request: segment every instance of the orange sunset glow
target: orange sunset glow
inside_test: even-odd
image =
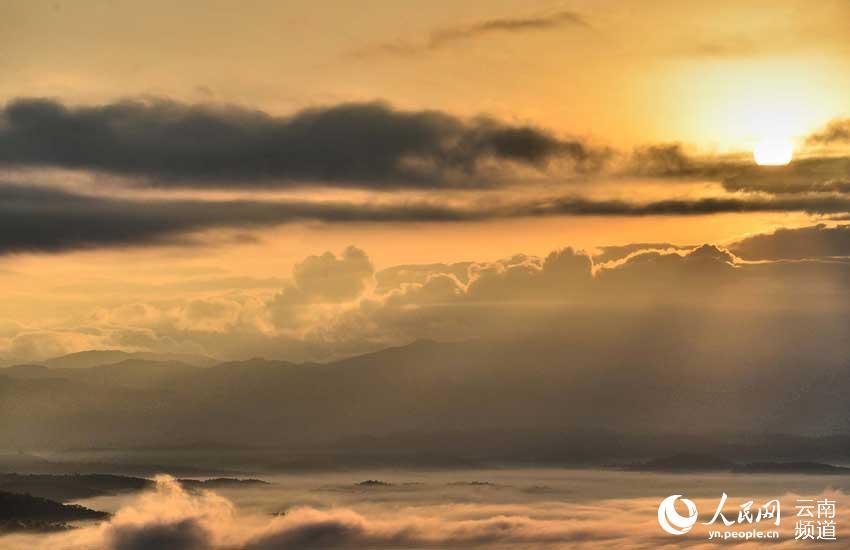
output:
[[[850,537],[850,410],[850,3],[845,0],[660,0],[270,1],[0,0],[0,550],[267,550],[313,548],[708,548],[731,541],[783,547]],[[810,500],[822,516],[794,516]]]

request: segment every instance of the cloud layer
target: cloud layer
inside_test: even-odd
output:
[[[566,247],[543,258],[519,254],[499,261],[395,266],[376,272],[366,251],[354,247],[307,257],[297,265],[289,278],[281,277],[256,289],[232,287],[228,280],[203,288],[199,295],[176,302],[134,301],[94,312],[84,327],[58,327],[35,330],[12,326],[0,335],[0,348],[20,358],[35,358],[95,347],[108,347],[199,352],[226,356],[286,354],[291,359],[314,359],[354,353],[423,338],[447,340],[482,337],[510,326],[527,306],[544,305],[569,316],[570,307],[627,308],[637,304],[666,303],[695,308],[738,307],[760,312],[782,303],[796,308],[836,310],[850,291],[850,237],[847,224],[818,225],[749,236],[725,246],[655,243],[610,247],[595,256]],[[504,323],[490,308],[504,309]]]
[[[495,34],[514,34],[541,31],[565,27],[589,27],[585,18],[572,11],[561,10],[549,14],[520,17],[505,17],[482,20],[460,25],[440,28],[430,32],[425,40],[418,42],[403,40],[381,43],[357,52],[357,57],[365,57],[378,54],[389,54],[410,56],[450,47],[456,44]]]
[[[822,145],[840,144],[845,143],[850,143],[850,119],[836,119],[828,124],[825,128],[820,131],[815,133],[808,137],[807,142],[811,144]]]
[[[69,532],[41,537],[7,537],[4,541],[11,549],[36,548],[131,550],[166,548],[174,550],[282,550],[308,548],[471,548],[507,545],[539,548],[582,548],[590,550],[617,547],[631,550],[656,548],[674,541],[658,527],[656,510],[663,495],[673,490],[685,491],[698,507],[701,521],[708,521],[718,498],[718,483],[733,483],[723,489],[733,492],[723,514],[734,518],[739,502],[748,497],[760,504],[776,497],[781,503],[780,546],[793,545],[793,505],[798,498],[829,499],[835,502],[837,526],[848,520],[847,497],[843,492],[830,489],[789,494],[779,479],[748,483],[728,477],[711,480],[696,495],[685,490],[694,484],[683,483],[684,476],[673,482],[656,475],[635,483],[634,474],[587,472],[563,478],[550,472],[546,480],[558,484],[570,481],[578,484],[580,495],[593,490],[597,497],[575,496],[575,491],[543,486],[541,495],[521,491],[519,487],[490,484],[469,487],[416,485],[403,489],[389,486],[346,499],[350,506],[288,506],[293,491],[276,490],[277,504],[286,508],[286,514],[272,517],[237,509],[232,502],[208,490],[200,494],[187,493],[171,476],[157,476],[155,491],[135,496],[108,521]],[[687,536],[675,538],[675,545],[698,549],[716,547],[717,541],[707,541],[708,526],[698,525]],[[524,470],[521,483],[540,478]],[[754,526],[746,523],[730,530],[750,530]],[[316,501],[320,495],[308,490],[306,498]],[[773,524],[763,522],[755,526],[768,531]],[[798,481],[795,476],[794,483],[807,487],[818,484]],[[269,495],[256,495],[260,499],[270,499]],[[345,487],[335,487],[340,491],[351,491]],[[435,491],[441,493],[435,502]]]
[[[765,196],[689,199],[676,199],[636,202],[621,200],[589,199],[572,195],[547,198],[477,201],[461,204],[429,199],[376,203],[282,199],[274,200],[133,199],[83,194],[54,188],[0,182],[0,254],[27,252],[53,252],[111,246],[163,244],[184,245],[203,242],[192,238],[191,233],[218,228],[259,228],[306,221],[329,223],[361,223],[468,222],[529,217],[570,216],[692,216],[726,213],[801,212],[812,214],[844,214],[850,212],[850,197],[838,195]]]
[[[284,187],[313,184],[380,189],[421,188],[472,188],[490,185],[502,174],[488,170],[487,163],[505,163],[541,169],[556,160],[578,168],[600,162],[601,156],[578,141],[562,139],[535,126],[506,124],[487,117],[465,120],[440,111],[398,111],[382,103],[351,103],[300,111],[286,118],[234,106],[191,105],[163,99],[131,100],[90,107],[70,107],[54,100],[25,98],[8,103],[0,112],[0,163],[16,166],[44,166],[92,170],[144,178],[149,185],[222,187],[235,188],[247,186]]]
[[[850,226],[844,225],[829,227],[823,224],[809,227],[793,229],[782,228],[770,233],[751,236],[735,243],[729,248],[743,258],[751,260],[791,260],[839,257],[850,258]]]
[[[0,253],[50,252],[111,246],[199,243],[196,233],[217,228],[260,228],[296,222],[349,223],[472,222],[488,220],[556,216],[699,216],[729,213],[798,213],[839,218],[850,214],[850,159],[844,156],[806,156],[783,167],[760,168],[741,156],[698,156],[677,143],[641,146],[626,154],[560,136],[539,126],[509,123],[485,116],[466,119],[435,110],[402,111],[383,103],[347,103],[303,110],[286,117],[229,105],[190,104],[161,99],[128,100],[93,106],[68,106],[56,100],[25,98],[9,102],[0,111],[0,163],[9,173],[0,185]],[[684,185],[644,191],[643,181],[717,182],[711,193],[696,192]],[[837,120],[809,141],[829,144],[842,141],[847,121]],[[549,22],[523,21],[482,22],[476,29],[524,28]],[[90,178],[88,188],[57,186],[55,181],[81,172]],[[226,191],[243,198],[212,200],[204,191]],[[257,190],[290,192],[286,198],[259,196]],[[367,197],[340,193],[339,188],[366,190]],[[336,188],[324,201],[309,193]],[[634,185],[627,198],[618,190]],[[22,172],[34,183],[20,183]]]

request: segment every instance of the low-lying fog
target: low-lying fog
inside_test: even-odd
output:
[[[722,493],[728,493],[725,516],[736,521],[741,504],[753,499],[753,511],[775,497],[781,501],[781,542],[793,546],[797,498],[828,498],[836,501],[837,538],[841,542],[844,526],[850,525],[850,476],[701,473],[697,474],[551,469],[500,469],[447,471],[379,470],[263,476],[269,486],[187,492],[169,476],[158,476],[156,491],[80,500],[79,505],[115,513],[110,521],[52,535],[14,535],[0,539],[3,549],[222,549],[344,548],[407,547],[618,548],[697,547],[716,547],[717,542],[708,540],[709,529],[727,529],[718,521],[714,526],[700,525],[712,518]],[[677,537],[661,531],[656,516],[661,499],[678,493],[696,502],[700,521],[689,534]],[[732,527],[731,529],[774,529],[772,520]]]

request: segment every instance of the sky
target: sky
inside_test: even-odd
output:
[[[520,319],[516,305],[633,307],[648,300],[703,308],[706,294],[731,307],[805,309],[841,315],[850,251],[850,48],[846,39],[847,2],[758,1],[709,3],[584,1],[354,2],[131,2],[0,1],[0,228],[0,362],[32,361],[91,348],[194,353],[227,359],[261,356],[298,360],[325,360],[424,338],[463,339],[493,334],[481,302],[503,304],[505,320]],[[772,152],[793,147],[793,161],[779,166],[757,166],[751,153],[762,145]]]

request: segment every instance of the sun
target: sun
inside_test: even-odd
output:
[[[790,140],[784,139],[765,139],[756,144],[753,151],[753,156],[756,163],[762,166],[781,166],[786,165],[792,161],[794,149]]]

